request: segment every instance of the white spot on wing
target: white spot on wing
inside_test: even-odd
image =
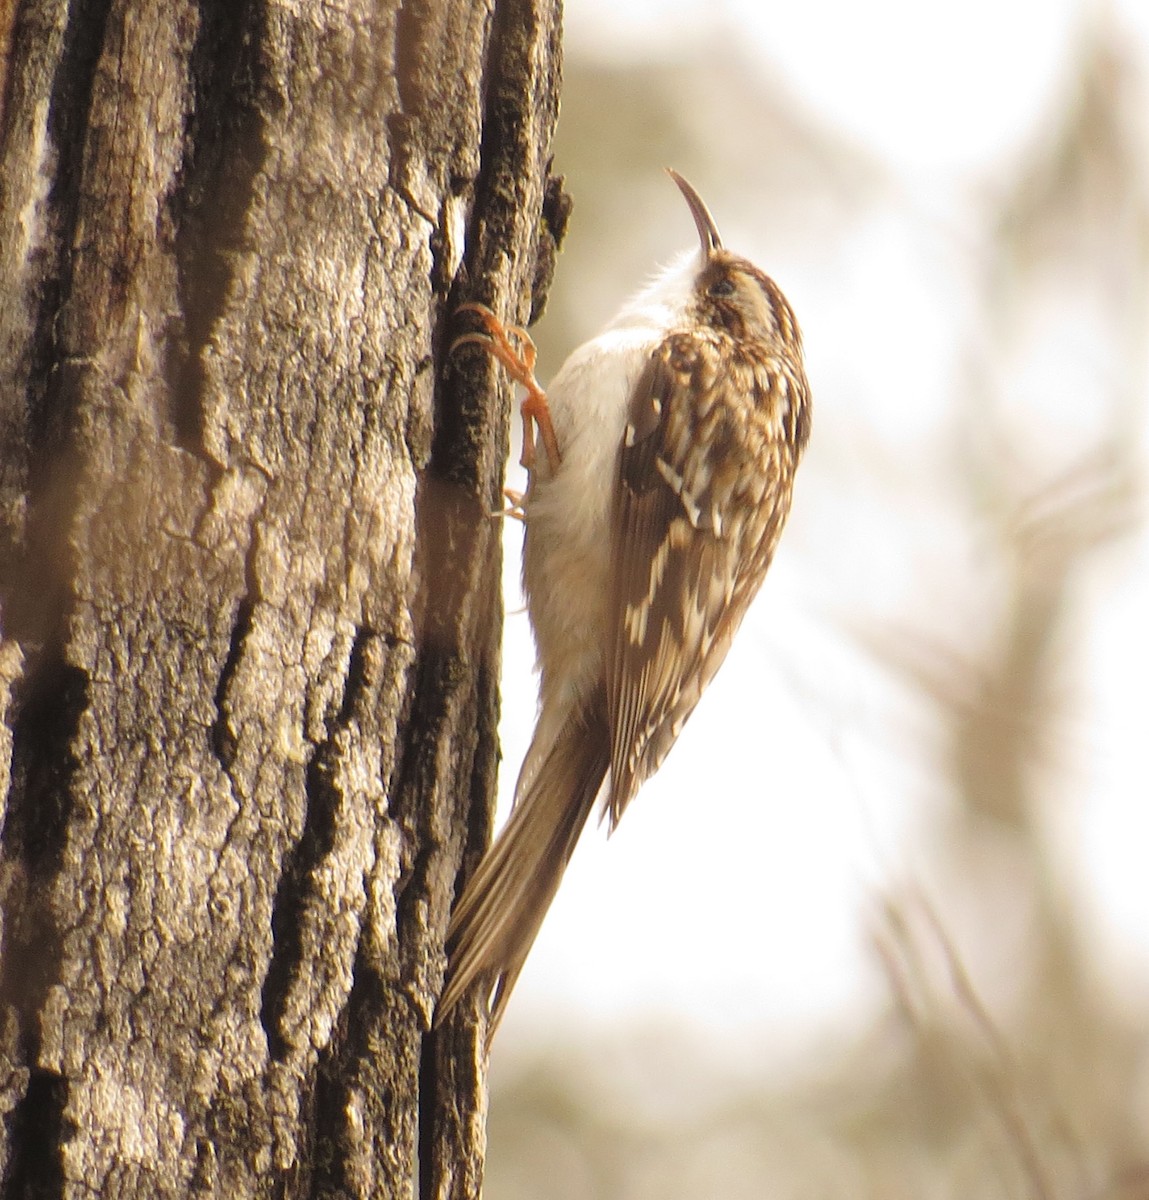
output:
[[[661,476],[677,495],[681,496],[684,485],[683,477],[668,463],[660,456],[656,461],[656,468]]]
[[[636,645],[641,645],[645,638],[647,622],[650,610],[649,600],[644,599],[640,603],[627,605],[625,613],[625,624],[627,635],[631,642]]]

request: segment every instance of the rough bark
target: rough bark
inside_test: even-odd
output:
[[[498,528],[485,515],[499,503],[510,408],[479,359],[447,363],[453,306],[478,298],[521,320],[541,306],[567,207],[547,168],[559,90],[558,0],[386,0],[23,0],[0,19],[6,67],[0,140],[0,736],[0,1196],[475,1196],[482,1170],[483,1068],[475,1026],[464,1016],[429,1034],[456,877],[487,836],[495,777],[500,612]]]

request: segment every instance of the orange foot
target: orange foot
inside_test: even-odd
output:
[[[489,308],[479,303],[469,302],[459,305],[458,312],[474,312],[483,323],[487,333],[467,333],[454,340],[449,353],[466,343],[480,345],[502,363],[513,380],[528,390],[520,409],[523,423],[523,449],[520,465],[529,470],[533,469],[536,455],[535,436],[536,427],[543,444],[551,471],[557,470],[561,459],[545,393],[533,374],[537,350],[525,329],[517,326],[505,326]]]
[[[487,515],[494,520],[502,518],[513,519],[526,523],[526,513],[525,506],[526,500],[525,493],[512,489],[506,488],[502,492],[507,503],[506,507],[492,511]]]
[[[525,493],[505,487],[503,494],[508,503],[507,507],[492,514],[492,516],[516,519],[525,523],[526,519],[525,504],[526,500]]]

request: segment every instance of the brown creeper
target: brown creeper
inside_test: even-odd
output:
[[[797,320],[777,285],[749,261],[726,250],[704,201],[682,177],[670,171],[692,212],[702,249],[677,263],[626,304],[602,333],[573,352],[545,395],[532,378],[533,350],[521,329],[505,330],[489,312],[481,312],[489,336],[467,334],[460,341],[483,341],[529,390],[524,409],[524,464],[531,468],[524,508],[526,523],[523,576],[538,653],[540,712],[508,822],[469,880],[454,910],[448,935],[449,971],[436,1018],[441,1019],[476,980],[492,989],[489,1033],[493,1033],[608,771],[604,808],[612,829],[643,782],[657,770],[722,661],[769,564],[790,506],[793,478],[810,430],[810,399]],[[546,453],[535,456],[532,425],[537,423]]]

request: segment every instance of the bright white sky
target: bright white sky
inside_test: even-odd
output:
[[[971,289],[951,232],[963,220],[959,203],[947,198],[923,218],[918,197],[962,197],[1012,159],[1046,114],[1066,76],[1073,43],[1093,9],[1083,0],[973,0],[941,7],[912,0],[723,0],[567,0],[567,46],[618,59],[656,54],[739,30],[742,59],[756,55],[825,126],[844,132],[900,180],[909,209],[877,211],[830,263],[786,263],[786,288],[804,324],[817,406],[816,437],[781,553],[728,661],[662,770],[644,789],[608,845],[602,829],[588,829],[512,1000],[500,1041],[563,1035],[570,1018],[598,1023],[641,1014],[698,1024],[717,1037],[757,1030],[764,1050],[791,1052],[846,1026],[883,994],[867,944],[868,922],[882,890],[917,877],[913,849],[919,826],[945,800],[925,751],[932,730],[919,700],[869,665],[838,622],[849,596],[851,616],[929,615],[929,628],[944,639],[969,638],[963,623],[988,583],[953,559],[976,563],[978,551],[930,489],[955,352],[952,331]],[[1149,895],[1144,866],[1149,836],[1149,771],[1126,747],[1144,745],[1149,552],[1144,545],[1099,581],[1090,626],[1087,723],[1060,832],[1103,952],[1141,987],[1149,980]],[[505,656],[502,791],[507,803],[534,715],[533,652],[526,615],[509,615]],[[843,505],[820,494],[819,479],[870,471],[885,456],[891,467],[885,489]],[[1149,3],[1128,0],[1110,5],[1142,63],[1149,62]],[[1073,431],[1072,405],[1050,406],[1046,388],[1040,418],[1054,438]],[[507,598],[515,605],[521,531],[507,523]],[[865,465],[842,456],[851,436],[868,442]],[[722,195],[706,196],[724,230]],[[895,355],[879,321],[900,331]],[[887,373],[882,387],[868,385],[879,369]],[[684,213],[681,246],[693,235]],[[543,383],[559,364],[542,363]]]

